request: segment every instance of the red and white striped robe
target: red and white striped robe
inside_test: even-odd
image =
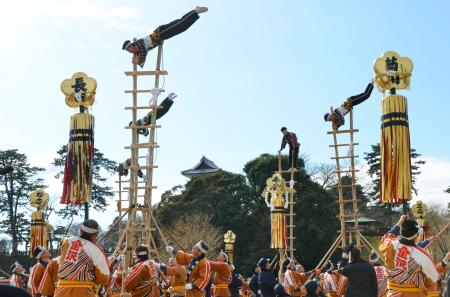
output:
[[[39,293],[43,295],[49,296],[53,296],[56,286],[58,280],[58,276],[59,264],[60,257],[56,257],[51,260],[50,261],[47,266],[45,272],[38,290]]]
[[[38,292],[42,280],[44,276],[44,273],[46,268],[42,263],[38,262],[33,266],[32,271],[30,278],[31,288],[33,297],[39,297],[42,295]]]
[[[387,233],[383,238],[379,250],[385,257],[389,291],[387,296],[392,297],[427,296],[426,291],[435,286],[438,278],[438,274],[435,265],[430,256],[425,250],[417,246],[412,246],[406,245],[400,242],[395,235],[391,233]]]
[[[338,293],[339,284],[340,280],[340,274],[337,272],[325,272],[324,275],[324,283],[326,288],[327,296],[330,297],[334,297],[339,296]]]
[[[287,294],[291,296],[302,296],[306,293],[305,289],[301,290],[301,289],[308,278],[305,273],[301,273],[288,269],[285,273],[284,282],[283,280],[283,285],[285,288]]]
[[[132,294],[133,297],[147,297],[154,296],[158,297],[160,292],[158,286],[158,276],[156,268],[150,260],[140,262],[134,266],[131,272],[125,277],[124,282],[124,287],[127,292]]]
[[[10,285],[12,286],[21,288],[26,289],[29,277],[30,276],[26,274],[22,274],[25,280],[25,283],[23,279],[17,274],[13,273],[10,279]]]
[[[388,282],[386,269],[384,266],[378,265],[379,266],[374,266],[374,269],[376,274],[378,285],[378,297],[385,297],[387,294],[387,282]]]
[[[61,252],[58,276],[59,280],[54,297],[91,297],[95,296],[94,286],[109,286],[110,273],[107,258],[101,247],[94,243],[76,236],[72,236],[63,240],[61,247]]]

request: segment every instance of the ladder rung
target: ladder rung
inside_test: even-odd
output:
[[[327,134],[339,134],[346,133],[359,132],[359,129],[352,129],[354,130],[348,129],[350,130],[340,130],[328,131]]]
[[[155,110],[160,109],[164,109],[164,107],[162,106],[158,106],[152,105],[150,106],[143,106],[129,107],[125,107],[125,110],[137,110],[150,109]]]
[[[151,189],[149,188],[153,189],[157,189],[157,186],[154,186],[150,187],[137,187],[137,189]],[[125,189],[129,190],[133,188],[131,187],[124,187],[124,189]]]
[[[361,170],[341,170],[339,171],[335,171],[332,173],[347,173],[354,172],[358,172]]]
[[[147,166],[130,166],[129,169],[134,170],[144,169],[148,170],[154,168],[158,168],[158,165],[154,165],[154,166],[149,165]]]
[[[129,180],[125,180],[121,181],[121,183],[128,183],[131,181]],[[146,183],[146,181],[137,181],[137,183]],[[115,181],[115,183],[119,183],[119,181]]]
[[[166,75],[169,73],[165,70],[161,70],[157,71],[157,70],[155,71],[126,71],[124,72],[126,76],[137,76],[154,75]]]
[[[352,144],[348,143],[350,144],[341,144],[333,145],[329,145],[329,147],[340,147],[345,146],[349,146]],[[353,143],[353,145],[359,145],[359,143]]]
[[[125,129],[139,129],[150,128],[148,129],[155,128],[161,128],[161,125],[142,125],[140,126],[125,126]]]
[[[345,200],[341,201],[345,204],[347,203],[351,203],[354,201],[351,199],[347,199],[349,200]],[[335,202],[339,204],[341,202],[339,200],[335,200],[337,201]],[[356,201],[358,202],[362,200],[358,199]]]
[[[139,148],[159,148],[160,146],[156,144],[136,144],[138,145],[127,146],[123,148],[127,149],[131,149],[134,148],[132,149]]]
[[[342,215],[343,218],[355,218],[355,215]],[[340,218],[341,218],[341,215],[338,215],[335,217]],[[358,215],[357,215],[358,217],[360,216]]]
[[[129,192],[124,190],[120,191],[117,191],[119,190],[113,192],[118,193],[120,193]]]
[[[124,93],[150,93],[151,91],[152,90],[148,90],[144,89],[145,90],[125,90]]]
[[[350,156],[343,156],[335,157],[331,157],[331,159],[344,159],[353,158],[357,158],[360,156],[358,155],[354,156],[354,155]]]

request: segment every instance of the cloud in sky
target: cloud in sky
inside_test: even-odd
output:
[[[425,157],[423,158],[426,162],[421,169],[422,172],[419,176],[417,182],[418,196],[413,199],[413,201],[421,200],[430,204],[440,204],[446,206],[450,201],[450,194],[444,193],[444,190],[450,186],[450,159],[445,159],[433,157]]]

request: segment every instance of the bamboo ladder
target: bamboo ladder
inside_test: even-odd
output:
[[[295,215],[296,215],[294,210],[296,203],[294,199],[294,192],[289,193],[289,210],[286,215],[288,223],[287,227],[288,235],[287,239],[288,243],[288,249],[280,249],[280,258],[279,262],[280,264],[280,268],[286,258],[295,259],[294,253],[295,251],[294,242],[295,238],[294,234],[295,224]],[[279,153],[278,158],[278,169],[277,173],[281,175],[288,173],[290,174],[290,180],[285,183],[289,188],[290,184],[290,181],[293,181],[295,186],[294,176],[296,171],[282,170],[281,157],[281,153]],[[280,269],[281,274],[282,269]],[[282,277],[281,275],[278,277]]]
[[[156,141],[156,130],[162,126],[156,124],[156,117],[152,115],[150,125],[136,126],[134,125],[124,127],[131,130],[131,145],[124,148],[129,149],[131,153],[131,162],[129,180],[123,180],[119,175],[118,186],[118,210],[120,218],[126,211],[128,220],[126,226],[121,231],[118,244],[114,255],[125,254],[125,267],[129,267],[131,262],[132,252],[138,245],[145,245],[149,247],[150,252],[160,259],[152,232],[157,231],[153,223],[152,204],[153,190],[157,188],[153,184],[153,170],[159,166],[154,165],[155,151],[159,147]],[[163,45],[158,45],[156,66],[154,71],[137,71],[137,65],[133,65],[133,70],[123,72],[127,77],[132,76],[132,89],[124,91],[132,95],[132,105],[125,107],[125,110],[130,110],[132,115],[132,123],[136,123],[139,118],[138,113],[139,110],[152,110],[154,114],[159,109],[157,99],[150,105],[138,105],[138,94],[147,94],[152,91],[149,89],[138,89],[138,77],[150,76],[154,76],[154,88],[160,88],[160,76],[168,74],[166,70],[162,70],[161,66],[163,51]],[[139,137],[138,130],[144,128],[149,129],[150,133],[148,141],[141,141]],[[145,175],[143,181],[138,180],[138,170],[142,170]],[[142,219],[141,223],[137,222],[137,212],[141,213]],[[127,200],[122,196],[127,193],[128,195]]]

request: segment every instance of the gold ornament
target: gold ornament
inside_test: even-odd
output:
[[[233,263],[234,249],[234,244],[236,239],[236,235],[230,230],[224,234],[225,249],[225,253],[228,255],[230,263]]]
[[[49,197],[48,193],[46,193],[43,189],[39,188],[37,189],[29,195],[30,202],[31,206],[36,208],[39,210],[45,207],[48,201]]]
[[[378,58],[374,61],[375,79],[378,85],[382,90],[401,89],[405,89],[409,87],[411,74],[413,69],[413,64],[411,60],[407,57],[402,57],[397,53],[393,51],[386,51],[382,56]]]
[[[428,209],[426,204],[423,202],[419,200],[413,205],[412,205],[411,209],[414,216],[417,220],[420,226],[424,226],[425,221],[425,217],[427,214]]]
[[[287,248],[286,212],[288,205],[289,194],[294,193],[294,189],[287,186],[285,180],[280,173],[276,173],[271,178],[266,179],[266,187],[262,194],[265,199],[265,203],[271,210],[271,248],[279,249],[283,249]]]
[[[65,101],[68,106],[75,108],[82,106],[89,106],[93,105],[95,98],[97,83],[95,79],[87,76],[84,72],[78,72],[74,74],[70,79],[66,79],[62,82],[60,87],[61,91],[65,94]]]

